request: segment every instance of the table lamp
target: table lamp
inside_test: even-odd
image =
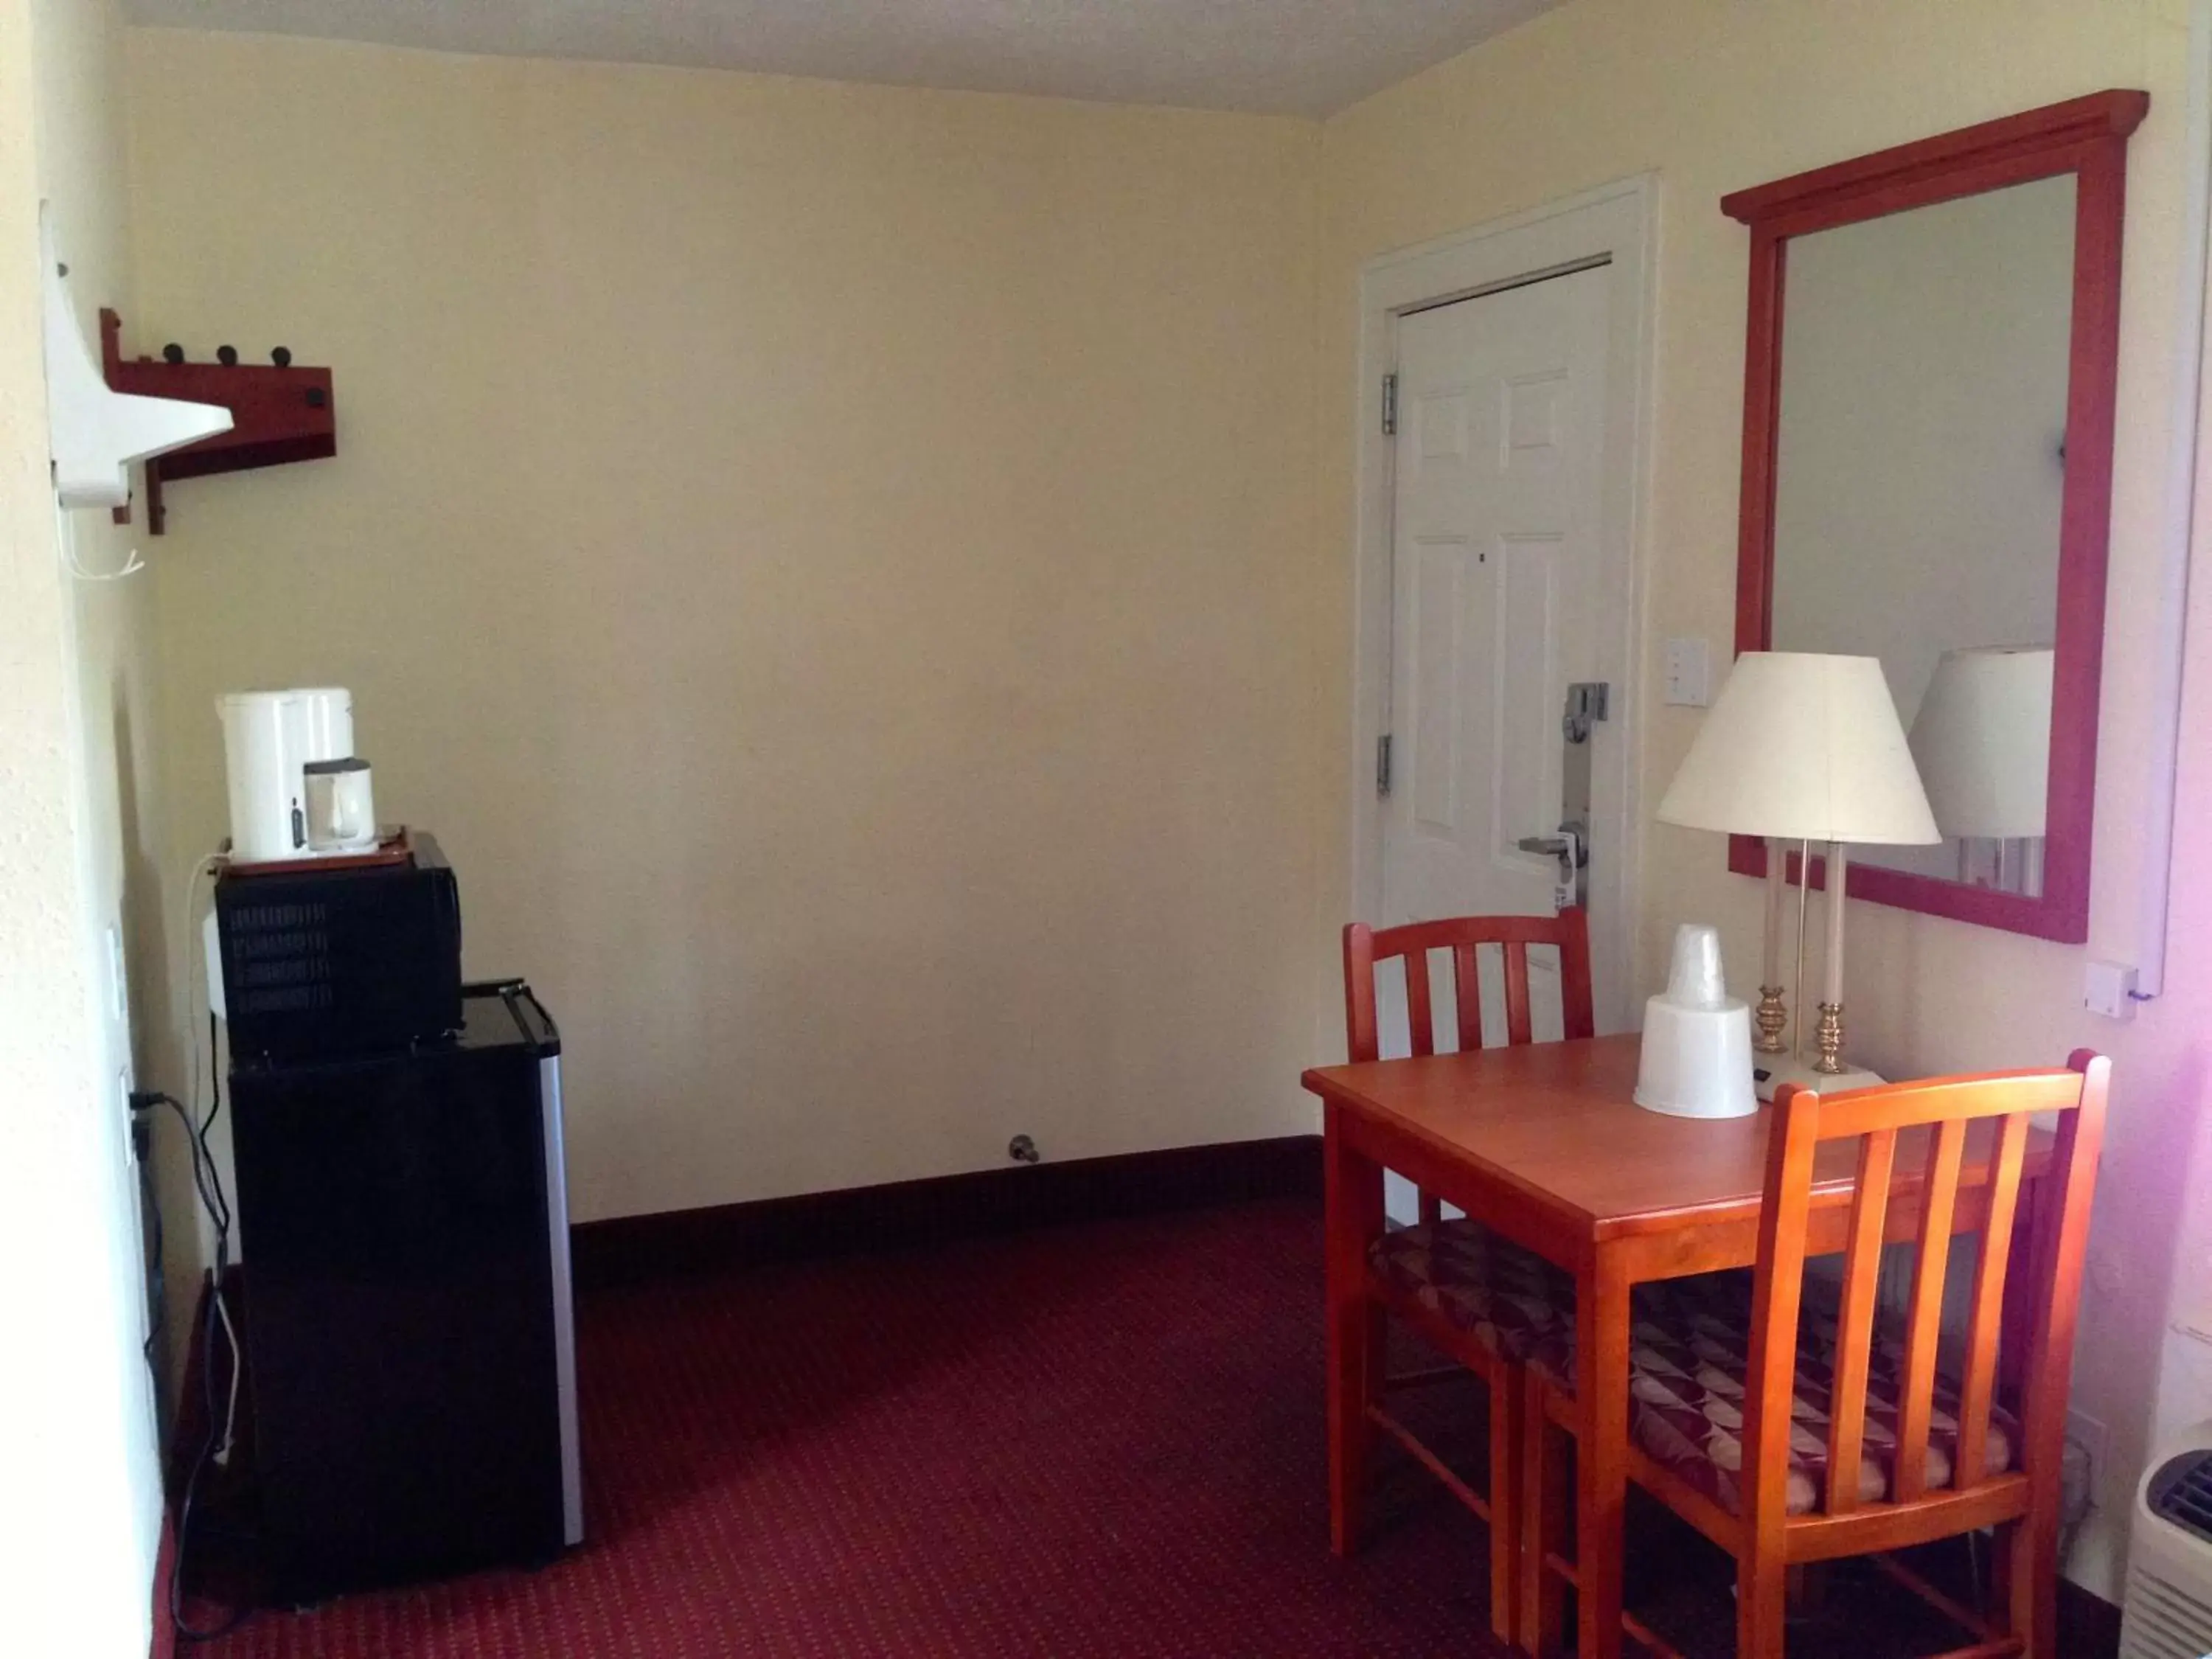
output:
[[[1759,1097],[1770,1101],[1784,1084],[1795,1083],[1826,1091],[1864,1086],[1882,1080],[1844,1060],[1843,972],[1846,844],[1932,844],[1942,838],[1877,658],[1771,652],[1741,654],[1656,811],[1662,823],[1764,837],[1769,843],[1763,968],[1753,1054]],[[1807,1060],[1801,1027],[1792,1045],[1782,1042],[1790,1021],[1779,972],[1783,901],[1789,841],[1800,842],[1802,869],[1808,871],[1813,842],[1826,842],[1827,905],[1826,974],[1815,1039],[1818,1054]],[[1807,886],[1800,881],[1796,994],[1803,1000]]]
[[[1970,839],[1986,839],[1997,842],[1996,884],[2007,885],[2006,843],[2016,840],[2038,841],[2045,834],[2054,653],[2049,647],[1978,647],[1946,651],[1940,659],[1915,719],[1909,740],[1938,828],[1960,842],[1961,879],[1966,878]],[[2030,848],[2022,863],[2031,866],[2035,850]],[[2033,873],[2024,866],[2023,883]]]

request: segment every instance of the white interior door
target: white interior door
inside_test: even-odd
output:
[[[1605,593],[1601,551],[1610,268],[1602,265],[1411,313],[1399,321],[1395,485],[1390,775],[1382,808],[1383,924],[1465,914],[1553,914],[1559,860],[1519,843],[1558,835],[1568,795],[1589,804],[1590,752],[1605,727],[1571,756],[1562,730],[1569,685],[1582,682],[1621,686],[1621,594]],[[1531,951],[1531,1009],[1539,1041],[1560,1032],[1557,966],[1549,951]],[[1402,984],[1381,975],[1385,1054],[1403,1051]],[[1502,966],[1485,951],[1485,1009],[1502,1006]],[[1448,963],[1433,964],[1443,1008]],[[1620,855],[1600,840],[1593,860]],[[1502,1019],[1490,1018],[1492,1041],[1502,1041]]]

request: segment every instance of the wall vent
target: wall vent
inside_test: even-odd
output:
[[[2204,1449],[2168,1461],[2156,1474],[2148,1492],[2147,1504],[2152,1515],[2181,1527],[2201,1539],[2212,1542],[2212,1449]]]
[[[2162,1449],[2138,1485],[2130,1544],[2130,1564],[2123,1614],[2121,1659],[2203,1659],[2212,1653],[2212,1423],[2206,1423]]]

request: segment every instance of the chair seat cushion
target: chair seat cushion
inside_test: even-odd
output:
[[[1455,1218],[1388,1231],[1370,1249],[1370,1267],[1383,1285],[1437,1314],[1506,1359],[1519,1364],[1544,1346],[1559,1344],[1562,1329],[1571,1333],[1576,1314],[1572,1277],[1537,1255],[1471,1220]]]
[[[1631,1367],[1631,1432],[1644,1452],[1731,1513],[1742,1513],[1742,1424],[1752,1323],[1752,1279],[1748,1272],[1733,1272],[1638,1285],[1633,1308]],[[1837,1289],[1825,1279],[1808,1279],[1802,1298],[1785,1509],[1795,1516],[1824,1506],[1828,1476],[1826,1444],[1838,1330]],[[1859,1502],[1882,1502],[1892,1495],[1905,1361],[1902,1332],[1878,1320],[1870,1352],[1862,1457],[1856,1478]],[[1955,1382],[1939,1375],[1931,1412],[1925,1483],[1931,1491],[1949,1486],[1958,1441],[1960,1395]],[[2021,1429],[2011,1415],[1992,1408],[1984,1464],[1990,1474],[2010,1470],[2017,1462]],[[1571,1391],[1575,1346],[1571,1328],[1564,1342],[1539,1350],[1529,1360],[1557,1385]]]

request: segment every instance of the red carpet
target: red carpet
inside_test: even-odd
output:
[[[1313,1206],[1289,1202],[1060,1230],[904,1254],[588,1294],[579,1312],[589,1542],[556,1567],[347,1599],[310,1613],[265,1612],[207,1652],[226,1656],[520,1656],[808,1659],[859,1655],[1112,1656],[1490,1655],[1480,1525],[1421,1493],[1421,1522],[1397,1527],[1356,1565],[1337,1564],[1326,1547],[1319,1226]]]
[[[1051,1656],[1053,1659],[1490,1657],[1484,1531],[1424,1474],[1386,1452],[1369,1548],[1348,1565],[1327,1550],[1319,1213],[1310,1202],[1286,1201],[1040,1231],[930,1249],[588,1293],[579,1307],[589,1542],[557,1565],[343,1600],[309,1613],[264,1612],[201,1652],[254,1659],[845,1659],[848,1656]],[[1631,1560],[1632,1595],[1687,1652],[1723,1656],[1733,1646],[1726,1563],[1645,1516]],[[1792,1631],[1792,1659],[1929,1653],[1953,1644],[1923,1616],[1844,1577],[1826,1624]],[[1480,1395],[1471,1385],[1406,1397],[1428,1431],[1480,1447]]]

